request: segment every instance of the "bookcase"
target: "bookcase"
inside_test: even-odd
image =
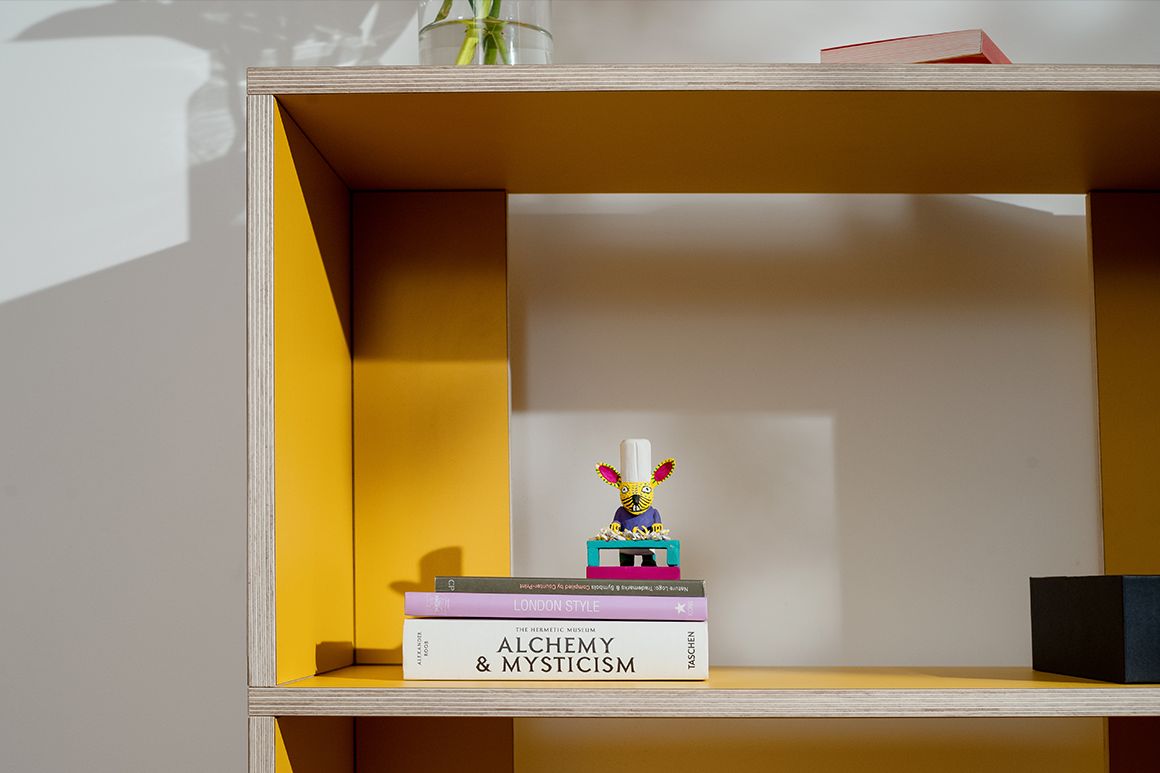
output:
[[[507,574],[510,564],[506,198],[508,193],[1086,193],[1094,288],[1104,561],[1107,573],[1160,573],[1160,478],[1151,472],[1160,458],[1160,370],[1154,348],[1160,337],[1160,153],[1160,66],[807,65],[673,66],[255,68],[248,77],[249,671],[250,771],[511,770],[518,750],[513,718],[632,716],[745,723],[761,719],[872,723],[891,718],[1020,722],[1020,718],[1105,717],[1109,768],[1133,771],[1160,752],[1160,687],[1105,684],[1012,668],[714,668],[705,683],[402,682],[400,670],[401,591],[427,587],[435,574]],[[442,531],[411,528],[437,509]],[[471,212],[471,229],[452,227],[461,212]]]

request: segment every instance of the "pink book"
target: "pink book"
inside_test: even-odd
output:
[[[586,570],[586,578],[591,579],[634,580],[680,580],[680,566],[661,566],[649,567],[637,566],[631,567],[609,566],[588,566]]]
[[[705,621],[707,617],[707,603],[705,597],[672,597],[650,596],[527,594],[406,592],[404,614],[419,617],[526,618],[556,619]]]

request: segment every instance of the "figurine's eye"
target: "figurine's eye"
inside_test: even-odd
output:
[[[651,493],[651,488],[648,486],[644,486],[642,489],[643,493]]]
[[[622,487],[621,491],[623,492],[621,493],[628,493],[628,487]]]

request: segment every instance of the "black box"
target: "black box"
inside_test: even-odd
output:
[[[1037,670],[1118,683],[1160,683],[1160,575],[1108,575],[1099,576],[1030,578],[1033,668]]]

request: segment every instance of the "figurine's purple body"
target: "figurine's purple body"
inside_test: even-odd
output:
[[[625,507],[619,507],[614,515],[613,521],[619,524],[623,530],[629,532],[638,527],[646,531],[651,531],[652,525],[662,523],[659,512],[655,507],[651,507],[639,514],[633,516]],[[620,566],[634,566],[636,555],[642,556],[641,566],[656,566],[656,559],[654,553],[647,549],[622,549],[619,554]]]
[[[632,515],[625,507],[619,507],[615,513],[613,521],[620,524],[625,531],[631,531],[635,528],[640,527],[646,531],[650,531],[653,524],[662,523],[659,512],[655,507],[651,507],[637,515]]]

